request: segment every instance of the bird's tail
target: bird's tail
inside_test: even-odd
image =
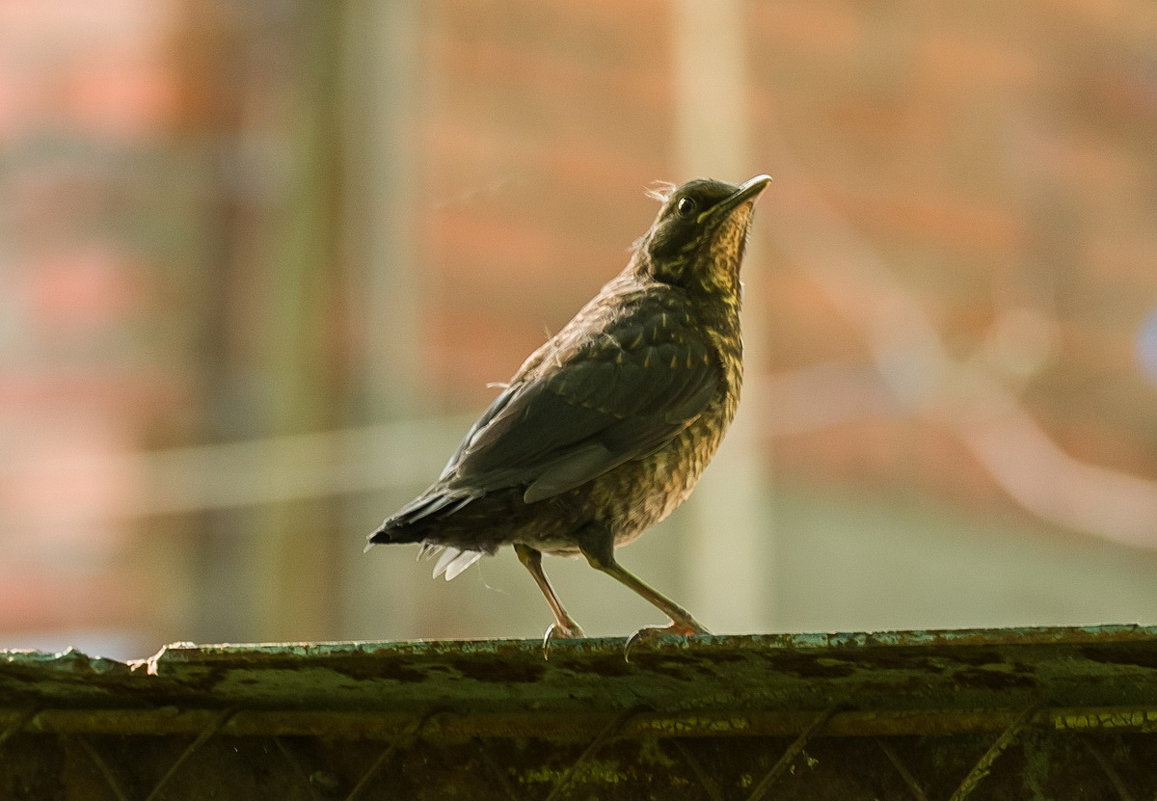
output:
[[[431,523],[438,518],[454,513],[473,500],[477,496],[444,491],[437,493],[426,493],[413,501],[393,516],[387,519],[369,536],[365,551],[379,544],[401,544],[417,542],[422,543],[418,558],[428,558],[440,553],[433,572],[435,578],[443,574],[450,581],[486,554],[484,550],[464,549],[439,543],[431,538],[434,527],[424,523]]]
[[[393,517],[384,521],[367,539],[366,552],[375,545],[384,544],[402,544],[423,541],[424,532],[404,526],[393,525]]]
[[[433,578],[444,576],[448,582],[479,560],[486,552],[482,550],[464,549],[429,541],[423,537],[423,532],[415,533],[405,527],[388,526],[392,519],[387,521],[367,539],[366,551],[378,544],[398,544],[416,542],[421,542],[418,559],[428,559],[440,554],[433,571]]]
[[[367,549],[374,544],[398,544],[424,541],[431,530],[431,526],[425,524],[454,513],[475,499],[476,495],[464,492],[447,490],[435,491],[431,489],[412,501],[392,516],[384,521],[375,532],[370,535]]]

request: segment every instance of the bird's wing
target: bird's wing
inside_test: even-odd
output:
[[[548,498],[580,485],[625,462],[654,453],[688,425],[702,412],[724,381],[716,352],[689,326],[659,328],[630,315],[560,358],[560,362],[514,383],[500,395],[469,432],[443,475],[449,487],[475,496],[503,487],[527,485],[524,498],[528,503]]]

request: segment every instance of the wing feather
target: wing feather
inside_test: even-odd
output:
[[[656,336],[644,337],[639,321],[628,318],[614,329],[574,350],[557,369],[513,382],[470,431],[444,474],[447,489],[461,488],[483,493],[510,486],[527,485],[524,500],[529,503],[548,498],[580,485],[621,464],[654,453],[695,419],[719,390],[723,380],[719,362],[705,342],[682,329],[679,341],[652,342]]]

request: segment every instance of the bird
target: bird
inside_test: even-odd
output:
[[[584,632],[560,601],[542,566],[542,554],[585,557],[589,564],[641,596],[670,618],[667,625],[644,627],[628,638],[627,649],[664,636],[709,634],[691,613],[619,564],[614,552],[666,517],[690,495],[736,413],[742,381],[741,267],[755,203],[772,178],[760,174],[739,185],[702,177],[679,185],[658,184],[647,193],[662,203],[652,225],[633,245],[626,265],[566,325],[529,356],[467,433],[435,482],[384,522],[368,537],[367,550],[378,544],[420,543],[419,557],[439,555],[433,574],[451,580],[483,557],[511,544],[555,616],[542,641],[545,650],[554,639],[583,638]]]

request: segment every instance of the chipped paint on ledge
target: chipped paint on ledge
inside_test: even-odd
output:
[[[819,710],[840,707],[827,726],[831,736],[1002,731],[1025,708],[1040,707],[1032,726],[1058,732],[1157,731],[1157,629],[1118,625],[1098,627],[788,634],[671,638],[633,652],[626,663],[619,638],[555,642],[546,661],[539,640],[521,640],[168,645],[151,658],[124,663],[78,653],[0,652],[0,731],[17,725],[24,732],[189,733],[216,721],[231,734],[326,734],[348,737],[390,737],[419,730],[424,737],[463,738],[482,736],[576,739],[592,736],[621,718],[622,737],[737,737],[799,733]]]

